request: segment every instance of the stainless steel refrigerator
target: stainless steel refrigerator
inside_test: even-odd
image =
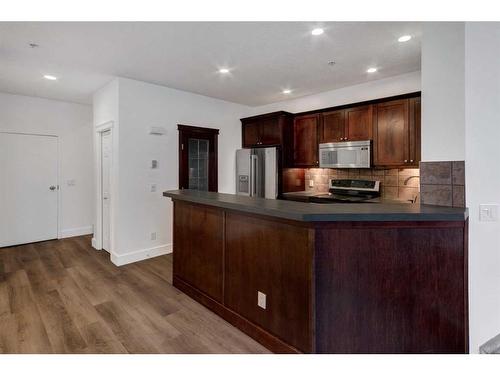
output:
[[[278,195],[278,149],[275,147],[267,148],[241,149],[236,151],[236,191],[238,195],[242,195],[260,197],[271,199],[276,199]]]

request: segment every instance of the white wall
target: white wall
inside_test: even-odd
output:
[[[218,144],[219,192],[234,193],[235,152],[241,145],[241,128],[239,119],[247,114],[248,107],[160,86],[127,79],[119,78],[98,92],[94,97],[95,124],[110,120],[116,121],[112,132],[118,132],[119,152],[113,163],[118,166],[117,183],[118,190],[114,197],[113,208],[120,215],[114,215],[114,246],[112,260],[118,265],[166,252],[171,249],[172,237],[172,206],[170,200],[162,196],[163,191],[178,188],[178,124],[208,127],[220,129]],[[150,126],[160,126],[166,129],[167,133],[161,136],[147,134]],[[152,159],[159,160],[159,169],[151,170],[150,164]],[[157,192],[152,194],[149,190],[151,183],[157,183]],[[151,241],[150,237],[151,232],[157,232],[157,240]],[[115,114],[117,106],[120,113]],[[115,92],[118,86],[118,98]]]
[[[465,30],[465,104],[466,191],[467,205],[470,211],[469,247],[470,291],[470,316],[471,348],[475,353],[479,345],[500,333],[500,222],[479,222],[479,203],[500,203],[500,72],[499,68],[500,56],[500,23],[495,23],[467,23]]]
[[[93,200],[92,127],[92,110],[90,106],[32,97],[0,93],[0,130],[5,131],[57,135],[59,139],[60,178],[59,182],[61,191],[60,196],[60,231],[62,236],[67,236],[91,233],[93,220]],[[75,186],[67,186],[67,180],[75,180]]]
[[[422,161],[431,161],[465,160],[465,118],[464,63],[465,54],[464,43],[464,22],[450,23],[439,23],[429,22],[423,24],[422,53],[422,125]]]
[[[251,108],[251,114],[259,114],[282,110],[294,113],[353,103],[419,91],[421,88],[421,78],[419,71],[373,81],[307,96],[261,106]]]

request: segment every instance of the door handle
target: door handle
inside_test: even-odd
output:
[[[52,191],[54,191],[56,188],[56,186],[53,185],[48,188]]]

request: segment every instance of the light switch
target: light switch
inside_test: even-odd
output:
[[[156,160],[152,160],[151,163],[151,168],[153,169],[157,169],[158,167],[158,161]]]
[[[314,180],[310,179],[309,182],[309,186],[310,188],[314,187]]]
[[[150,192],[156,192],[157,190],[157,188],[156,184],[151,184],[150,188]]]
[[[479,216],[480,221],[498,221],[498,205],[496,204],[480,204],[480,218]]]
[[[262,308],[262,309],[266,309],[266,294],[262,293],[263,292],[258,291],[258,300],[257,302],[258,306]]]

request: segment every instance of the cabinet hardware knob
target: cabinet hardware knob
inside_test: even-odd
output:
[[[415,162],[413,161],[415,160],[410,160],[411,163]]]
[[[341,141],[345,139],[343,138],[342,136],[340,139]]]
[[[403,161],[406,163],[409,161],[406,159]]]
[[[345,140],[348,140],[347,136],[346,138],[345,136]]]

